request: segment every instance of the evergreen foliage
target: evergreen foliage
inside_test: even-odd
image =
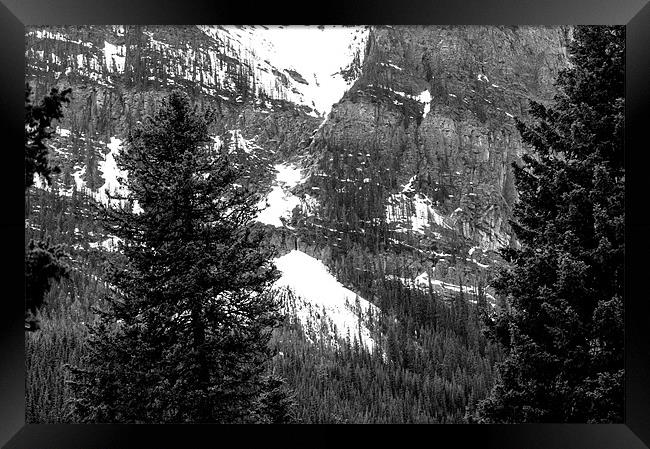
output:
[[[256,418],[255,403],[263,391],[265,363],[271,355],[268,343],[271,330],[278,322],[278,308],[267,290],[278,274],[271,262],[272,250],[263,244],[264,235],[251,221],[257,212],[258,196],[234,184],[238,176],[226,153],[216,151],[208,132],[211,113],[198,114],[184,94],[176,91],[163,101],[159,111],[130,132],[125,150],[116,159],[119,167],[128,172],[128,198],[113,198],[113,207],[103,207],[101,213],[106,229],[124,242],[120,244],[121,259],[112,262],[106,277],[113,291],[101,306],[99,322],[91,326],[87,354],[82,364],[75,369],[75,410],[79,420],[89,422],[245,422]],[[137,213],[133,211],[134,202],[142,209]]]
[[[259,416],[257,422],[261,423],[280,424],[289,424],[297,422],[296,411],[297,405],[294,392],[287,386],[286,382],[282,377],[272,374],[265,378],[263,391],[258,400],[255,408]]]
[[[25,150],[25,190],[34,184],[34,175],[37,174],[41,176],[49,183],[51,179],[51,174],[56,173],[57,169],[50,166],[48,162],[48,149],[45,142],[51,137],[54,131],[51,126],[53,120],[60,120],[63,116],[62,108],[64,104],[69,103],[71,90],[70,88],[60,91],[55,88],[37,105],[33,104],[31,100],[32,90],[30,85],[26,83],[25,92],[25,134],[24,138]]]
[[[559,421],[620,421],[622,406],[622,146],[622,30],[618,28],[578,28],[571,53],[575,67],[559,79],[563,94],[552,109],[532,105],[540,125],[518,125],[534,154],[516,168],[520,199],[514,226],[523,247],[503,254],[512,264],[492,283],[496,254],[472,255],[476,243],[461,237],[492,207],[515,201],[509,172],[503,189],[491,183],[495,163],[464,156],[473,148],[462,143],[459,152],[434,151],[414,127],[418,151],[409,151],[406,131],[422,121],[422,105],[414,100],[398,106],[379,84],[390,86],[390,80],[373,80],[374,89],[351,89],[346,96],[371,95],[378,115],[385,102],[402,118],[390,137],[378,132],[366,140],[339,138],[327,124],[311,135],[321,119],[305,119],[291,103],[256,92],[254,61],[212,60],[210,52],[229,54],[228,42],[216,42],[189,27],[166,28],[126,26],[121,37],[111,27],[66,28],[70,40],[28,38],[36,95],[44,96],[52,83],[71,82],[75,87],[75,104],[66,109],[65,132],[50,141],[50,163],[39,163],[34,138],[30,166],[47,180],[52,189],[29,188],[26,166],[26,243],[35,240],[26,261],[26,273],[51,274],[35,281],[27,304],[45,304],[41,331],[26,333],[26,415],[28,422],[107,422],[416,423]],[[302,325],[291,312],[267,344],[278,310],[267,289],[274,278],[267,242],[302,250],[324,262],[339,282],[371,301],[381,312],[358,317],[377,345],[370,354],[355,335],[338,335],[321,309]],[[313,211],[295,215],[286,228],[268,228],[264,236],[250,222],[259,197],[272,181],[274,163],[297,160],[310,177],[291,191],[303,197]],[[128,173],[128,196],[112,198],[112,208],[101,208],[99,221],[90,214],[94,193],[104,182],[106,141],[130,135],[117,164]],[[409,230],[415,192],[426,195],[441,214],[459,216],[452,230],[436,224],[422,234]],[[104,41],[126,46],[124,72],[108,66],[101,46],[83,44]],[[208,80],[227,67],[235,84],[208,94]],[[492,118],[482,97],[467,93],[482,121]],[[176,93],[157,108],[171,85],[191,94],[198,110]],[[41,110],[60,120],[54,99],[66,95],[53,91]],[[395,195],[403,220],[386,220],[387,206]],[[498,378],[495,365],[503,359],[503,346],[509,354],[490,398],[477,408]],[[56,258],[64,247],[71,256],[64,271],[57,272]],[[26,115],[26,160],[28,135],[44,115]],[[101,245],[114,236],[123,241],[117,252]],[[217,107],[221,120],[196,112],[204,107]],[[461,291],[433,286],[432,280],[452,283]],[[495,301],[484,289],[494,286],[502,293]],[[42,136],[52,137],[51,121],[45,120]],[[192,57],[176,51],[176,45],[191,47]],[[414,281],[425,273],[429,288]],[[216,148],[207,128],[222,143]],[[486,339],[484,318],[492,325]],[[88,188],[76,190],[80,178]],[[347,118],[330,116],[328,123]]]
[[[56,88],[52,89],[50,95],[45,97],[39,105],[32,104],[31,97],[32,93],[30,85],[26,83],[25,92],[25,133],[24,137],[25,151],[25,193],[28,194],[28,189],[33,185],[35,173],[51,183],[51,174],[57,172],[57,168],[52,168],[49,164],[46,140],[50,138],[54,132],[51,126],[53,120],[58,120],[63,117],[62,106],[70,101],[71,88],[60,92]],[[39,310],[44,303],[44,297],[50,289],[53,281],[58,281],[67,274],[67,267],[64,261],[67,256],[61,245],[51,245],[49,237],[46,241],[41,240],[37,241],[31,240],[26,248],[25,261],[25,329],[31,331],[39,329],[40,325],[38,315]]]
[[[279,351],[273,362],[274,371],[284,377],[296,392],[296,415],[301,422],[310,423],[459,423],[467,421],[466,412],[475,408],[476,402],[487,395],[493,383],[495,363],[502,358],[500,346],[486,339],[482,332],[478,307],[459,307],[460,298],[450,304],[431,291],[407,289],[398,282],[390,280],[378,291],[381,314],[361,314],[362,323],[367,326],[376,345],[372,353],[362,347],[356,334],[342,334],[334,328],[322,325],[328,316],[312,316],[311,325],[298,323],[293,313],[287,314],[285,325],[274,333],[273,343]],[[285,299],[289,309],[296,308],[294,296],[288,294]]]
[[[514,167],[519,199],[514,211],[513,228],[522,245],[519,250],[506,250],[503,255],[512,263],[510,268],[501,271],[494,285],[511,299],[510,310],[501,315],[493,324],[493,335],[507,347],[508,355],[499,368],[500,378],[490,396],[479,407],[480,420],[491,422],[621,422],[623,415],[623,279],[624,257],[624,188],[625,172],[623,162],[625,28],[618,26],[585,26],[576,28],[569,50],[572,67],[562,73],[556,82],[560,92],[551,108],[532,102],[531,112],[537,124],[517,123],[522,138],[532,149],[532,153],[523,156],[523,165]]]
[[[25,328],[28,330],[37,330],[39,326],[38,313],[40,308],[43,306],[46,293],[50,290],[53,281],[58,281],[62,278],[68,275],[68,268],[64,261],[67,256],[63,249],[62,245],[51,245],[49,238],[47,241],[37,241],[31,240],[27,248],[25,258]]]

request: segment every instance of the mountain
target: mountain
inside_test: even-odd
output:
[[[494,250],[517,243],[508,222],[516,195],[511,166],[526,151],[515,127],[514,116],[526,121],[528,101],[550,102],[555,92],[553,82],[559,71],[567,66],[566,47],[572,33],[569,27],[408,27],[388,26],[371,28],[358,78],[338,103],[334,106],[306,149],[307,180],[295,189],[317,208],[308,218],[297,217],[291,225],[296,226],[303,242],[315,253],[326,253],[342,280],[356,286],[365,297],[376,297],[385,285],[378,286],[380,276],[412,280],[426,276],[466,288],[465,293],[489,289],[486,279],[492,266],[501,262]]]
[[[202,107],[211,106],[219,111],[222,129],[215,129],[215,135],[230,130],[239,130],[246,139],[255,138],[258,145],[271,153],[291,154],[321,121],[314,107],[314,82],[308,83],[295,71],[275,67],[263,59],[270,51],[263,38],[254,39],[257,29],[249,27],[186,27],[90,26],[85,27],[41,27],[27,31],[27,80],[35,85],[35,97],[43,96],[54,85],[67,85],[73,88],[74,99],[60,127],[70,132],[67,137],[74,141],[65,143],[78,162],[85,162],[89,169],[82,177],[89,188],[96,189],[101,173],[97,172],[96,164],[106,151],[105,143],[112,137],[123,138],[134,123],[150,112],[157,99],[171,88],[179,88],[188,91]],[[81,146],[88,161],[80,161]],[[74,169],[64,164],[64,174]]]
[[[507,220],[516,195],[510,164],[525,151],[514,125],[514,116],[527,120],[529,99],[548,103],[556,92],[553,83],[559,71],[567,66],[566,46],[570,37],[570,29],[562,27],[442,27],[375,27],[370,34],[361,74],[352,87],[332,109],[324,126],[319,130],[312,147],[315,152],[335,146],[354,148],[353,156],[342,155],[345,164],[356,166],[358,178],[380,183],[383,201],[397,193],[388,212],[391,221],[403,217],[409,209],[428,208],[437,227],[451,228],[461,236],[476,241],[481,247],[492,249],[514,242]],[[336,167],[324,164],[325,171]],[[422,231],[416,224],[411,230]]]
[[[566,47],[571,31],[568,27],[338,27],[337,33],[347,52],[338,61],[338,72],[302,74],[289,64],[298,62],[273,46],[273,37],[308,32],[306,28],[196,26],[182,27],[128,26],[90,26],[82,27],[38,27],[27,31],[27,80],[35,85],[36,97],[53,85],[72,86],[74,97],[53,143],[53,162],[63,169],[53,188],[70,196],[74,187],[105,201],[105,189],[117,190],[119,174],[112,158],[132,125],[143,117],[167,90],[180,87],[193,95],[200,107],[217,108],[220,118],[214,144],[229,145],[242,161],[257,159],[247,181],[267,194],[258,221],[293,231],[310,251],[348,252],[353,247],[394,261],[394,251],[411,252],[419,272],[403,273],[396,266],[386,275],[404,279],[420,279],[444,260],[456,266],[459,258],[479,271],[497,260],[490,250],[517,244],[507,221],[516,195],[510,166],[525,150],[514,127],[514,116],[527,119],[527,100],[549,101],[555,92],[552,82],[566,63]],[[338,95],[342,98],[329,108],[326,104]],[[288,183],[281,176],[299,177]]]
[[[392,389],[374,392],[397,407],[366,416],[411,416],[411,421],[440,422],[461,420],[467,408],[488,391],[500,352],[483,337],[479,317],[494,312],[504,303],[489,285],[494,268],[503,263],[497,249],[518,244],[508,222],[516,196],[511,166],[526,150],[515,127],[514,117],[527,121],[529,99],[549,103],[556,91],[553,82],[567,63],[566,47],[571,38],[571,27],[439,26],[301,27],[229,26],[29,26],[26,31],[26,73],[38,99],[55,87],[72,87],[73,97],[51,143],[51,162],[62,169],[50,188],[39,181],[26,199],[26,238],[49,236],[68,246],[74,274],[69,282],[54,289],[49,302],[57,305],[56,317],[76,322],[91,317],[91,308],[106,287],[101,280],[104,260],[117,256],[115,240],[94,222],[92,202],[108,202],[107,190],[117,192],[121,175],[114,161],[132,126],[154,110],[159,100],[173,89],[185,90],[200,109],[213,108],[218,116],[211,130],[215,146],[227,149],[233,162],[247,168],[240,182],[260,194],[258,222],[266,227],[279,252],[276,264],[283,274],[274,289],[291,313],[276,341],[283,356],[274,365],[304,397],[326,393],[325,371],[344,377],[356,369],[385,373],[386,379],[402,379],[408,395]],[[357,401],[342,383],[343,405],[334,405],[331,397],[320,406],[337,408],[337,416],[357,416],[365,397],[360,384]],[[326,423],[335,418],[305,406],[303,418]],[[430,409],[415,411],[428,395],[437,396]],[[319,359],[318,377],[310,377]],[[316,388],[310,382],[316,378],[324,383]]]

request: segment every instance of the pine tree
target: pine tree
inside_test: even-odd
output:
[[[533,151],[524,156],[522,166],[514,166],[519,199],[514,211],[513,228],[522,245],[521,249],[503,251],[512,266],[500,272],[495,287],[512,299],[510,312],[499,317],[493,330],[509,353],[499,368],[500,378],[491,394],[479,407],[479,417],[487,422],[621,422],[623,414],[623,340],[624,170],[623,159],[625,30],[617,25],[576,27],[569,51],[572,66],[559,75],[557,82],[560,92],[551,108],[532,102],[531,112],[537,124],[516,123],[523,140]]]
[[[90,330],[89,354],[83,366],[74,369],[76,397],[75,408],[79,420],[93,422],[243,422],[251,419],[257,398],[263,391],[265,363],[270,357],[268,342],[272,328],[278,324],[277,304],[267,290],[278,274],[271,262],[272,250],[264,244],[260,228],[252,224],[259,198],[236,184],[238,172],[225,153],[216,148],[208,133],[212,113],[198,113],[183,93],[173,92],[162,104],[157,113],[136,127],[129,136],[124,152],[115,157],[119,167],[127,172],[128,201],[101,210],[108,232],[124,240],[119,249],[124,261],[112,264],[107,277],[115,294],[108,296],[99,321]],[[133,214],[131,206],[136,201],[142,211]]]
[[[283,378],[276,375],[269,375],[264,382],[264,390],[258,399],[255,407],[258,417],[257,421],[262,423],[279,424],[289,424],[297,422],[296,412],[297,404],[295,398],[295,394],[287,385]]]
[[[64,104],[69,103],[71,88],[59,92],[55,87],[37,106],[31,103],[32,90],[30,85],[26,83],[25,90],[25,134],[24,138],[25,148],[25,190],[34,184],[34,174],[42,176],[49,184],[52,173],[56,173],[58,169],[50,166],[48,160],[48,149],[45,141],[50,138],[54,132],[51,126],[53,120],[60,120],[63,116],[62,108]]]
[[[54,120],[59,120],[63,117],[62,106],[70,101],[71,88],[60,92],[55,88],[37,105],[31,104],[32,88],[26,83],[25,90],[25,133],[24,137],[25,151],[25,194],[29,196],[29,189],[34,183],[34,176],[37,174],[50,183],[52,173],[56,173],[59,168],[50,166],[48,159],[48,149],[46,142],[54,132],[51,126]],[[65,260],[67,256],[61,245],[51,245],[50,239],[37,241],[31,240],[26,249],[25,256],[25,330],[34,331],[40,328],[38,315],[53,281],[59,281],[69,273]]]

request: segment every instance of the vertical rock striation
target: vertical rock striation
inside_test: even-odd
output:
[[[508,222],[511,207],[516,198],[511,166],[525,150],[515,127],[514,116],[526,121],[529,98],[546,103],[555,95],[554,81],[559,71],[567,66],[566,47],[572,31],[567,27],[448,26],[383,26],[372,28],[368,39],[359,78],[332,111],[314,139],[313,148],[321,150],[324,146],[364,148],[374,155],[372,159],[388,167],[396,167],[382,183],[394,193],[407,185],[428,198],[434,208],[448,220],[462,236],[480,242],[487,250],[510,244],[512,238]]]

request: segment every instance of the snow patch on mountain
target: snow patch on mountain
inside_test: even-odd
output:
[[[363,322],[363,318],[359,320],[359,311],[362,317],[371,311],[375,317],[381,312],[377,307],[344,286],[333,276],[322,262],[298,250],[294,250],[279,258],[275,259],[275,264],[283,275],[274,283],[274,288],[278,291],[290,291],[295,298],[296,316],[303,326],[307,328],[314,323],[320,330],[320,325],[324,322],[328,328],[328,337],[333,338],[335,334],[344,339],[349,334],[352,341],[356,337],[360,344],[371,352],[375,349],[376,343],[371,336],[370,332]],[[305,333],[309,335],[308,328]]]
[[[71,135],[71,131],[68,129],[57,127],[55,131],[55,133],[63,137],[68,137]]]
[[[475,296],[479,296],[479,289],[477,286],[469,285],[462,286],[436,279],[431,279],[430,275],[425,271],[413,279],[408,279],[403,277],[392,275],[385,276],[387,279],[398,281],[408,288],[417,289],[425,291],[428,291],[429,287],[440,292],[446,290],[452,292],[459,293],[461,292]],[[496,300],[494,296],[486,292],[484,292],[485,297],[490,305],[494,308],[496,305]],[[469,302],[475,304],[477,303],[476,299],[469,299]]]
[[[414,177],[411,177],[406,185],[405,184],[402,190],[402,193],[409,193],[414,191],[413,184],[416,179],[416,175],[412,176]]]
[[[433,98],[428,88],[417,95],[412,95],[402,91],[396,90],[386,85],[378,84],[376,87],[390,92],[399,96],[407,99],[414,100],[423,104],[423,119],[430,112],[431,104]],[[368,87],[373,87],[373,84],[369,84]],[[395,104],[401,104],[401,103],[394,101]]]
[[[107,202],[108,198],[106,192],[107,191],[112,194],[118,193],[122,194],[126,193],[120,184],[119,178],[126,178],[126,173],[119,169],[115,160],[115,157],[122,147],[122,140],[111,136],[110,143],[107,144],[110,151],[105,156],[104,160],[100,161],[98,165],[103,174],[105,181],[104,185],[99,190],[99,196],[103,202]]]
[[[398,230],[403,232],[409,230],[419,233],[424,234],[425,229],[434,224],[448,229],[452,228],[447,218],[442,215],[432,206],[433,202],[425,195],[418,193],[411,197],[404,194],[412,191],[412,179],[404,188],[403,193],[394,194],[389,197],[386,209],[386,222],[402,225],[408,224],[409,228],[400,227]]]
[[[107,145],[110,151],[105,156],[104,160],[99,162],[99,167],[103,174],[105,181],[104,185],[98,190],[97,194],[94,194],[95,198],[105,204],[115,204],[116,201],[120,202],[123,200],[111,200],[108,195],[117,195],[123,197],[128,196],[129,192],[127,188],[120,181],[127,178],[127,173],[118,168],[115,157],[122,148],[122,140],[111,136],[110,142]],[[135,199],[133,206],[133,212],[137,214],[143,211]]]
[[[294,208],[300,204],[300,200],[295,196],[289,192],[285,192],[281,186],[273,186],[271,191],[266,198],[264,202],[259,205],[263,208],[256,218],[257,221],[277,227],[283,227],[282,218],[289,219]]]
[[[280,98],[310,107],[322,116],[326,116],[334,103],[338,102],[354,80],[345,80],[340,72],[352,62],[355,56],[363,57],[363,51],[368,35],[368,30],[364,27],[338,26],[317,27],[312,26],[198,26],[204,33],[220,41],[229,41],[242,54],[232,55],[238,59],[254,61],[256,85],[273,98]],[[276,71],[278,70],[285,76],[289,85],[283,88],[279,86]]]
[[[121,45],[117,46],[105,41],[104,44],[104,51],[105,63],[109,71],[116,71],[120,73],[124,71],[126,58],[125,54],[125,45]]]
[[[423,114],[423,118],[427,116],[427,115],[430,111],[431,106],[431,102],[433,98],[430,93],[429,90],[424,90],[423,92],[419,94],[416,98],[419,102],[423,103],[424,107]]]
[[[74,186],[69,188],[58,187],[57,194],[61,196],[72,196],[73,188],[90,196],[97,201],[107,205],[115,205],[124,201],[122,200],[114,200],[108,197],[116,195],[122,197],[128,196],[129,192],[126,186],[122,185],[121,179],[127,179],[127,173],[119,169],[115,160],[115,156],[122,150],[122,140],[115,137],[111,137],[110,142],[106,144],[109,150],[105,155],[103,159],[98,161],[98,168],[104,179],[104,184],[96,190],[89,189],[84,179],[86,172],[86,167],[85,165],[71,174],[74,182]],[[51,192],[52,188],[42,178],[35,173],[34,180],[34,187]],[[70,130],[61,128],[57,128],[56,133],[63,137],[70,137]],[[135,200],[132,208],[134,213],[139,213],[143,211]],[[63,150],[56,148],[56,153],[63,153]]]
[[[119,242],[125,242],[121,238],[113,236],[109,236],[109,237],[101,241],[97,242],[90,242],[88,247],[95,249],[102,248],[107,251],[116,251],[118,248]]]
[[[256,150],[263,150],[256,142],[256,138],[250,139],[246,139],[243,135],[240,129],[228,130],[229,135],[228,152],[229,154],[237,152],[240,150],[248,154],[250,154]],[[219,140],[219,145],[221,144],[221,140]]]
[[[302,204],[301,200],[289,190],[304,181],[299,168],[288,164],[278,164],[274,166],[276,173],[276,179],[271,191],[265,199],[257,206],[262,209],[256,218],[257,221],[277,227],[284,227],[282,219],[289,220],[292,212],[294,208]]]
[[[363,57],[363,49],[369,31],[363,27],[328,26],[320,28],[312,26],[269,26],[256,29],[261,38],[271,43],[269,60],[278,67],[295,70],[303,75],[308,84],[298,83],[296,87],[303,95],[308,103],[312,103],[317,111],[324,116],[328,113],[334,103],[338,102],[352,82],[346,82],[340,72],[350,64],[356,53]]]
[[[276,178],[279,183],[283,184],[288,188],[292,188],[301,183],[305,181],[301,174],[301,170],[294,166],[286,164],[279,164],[274,167],[277,172]]]

